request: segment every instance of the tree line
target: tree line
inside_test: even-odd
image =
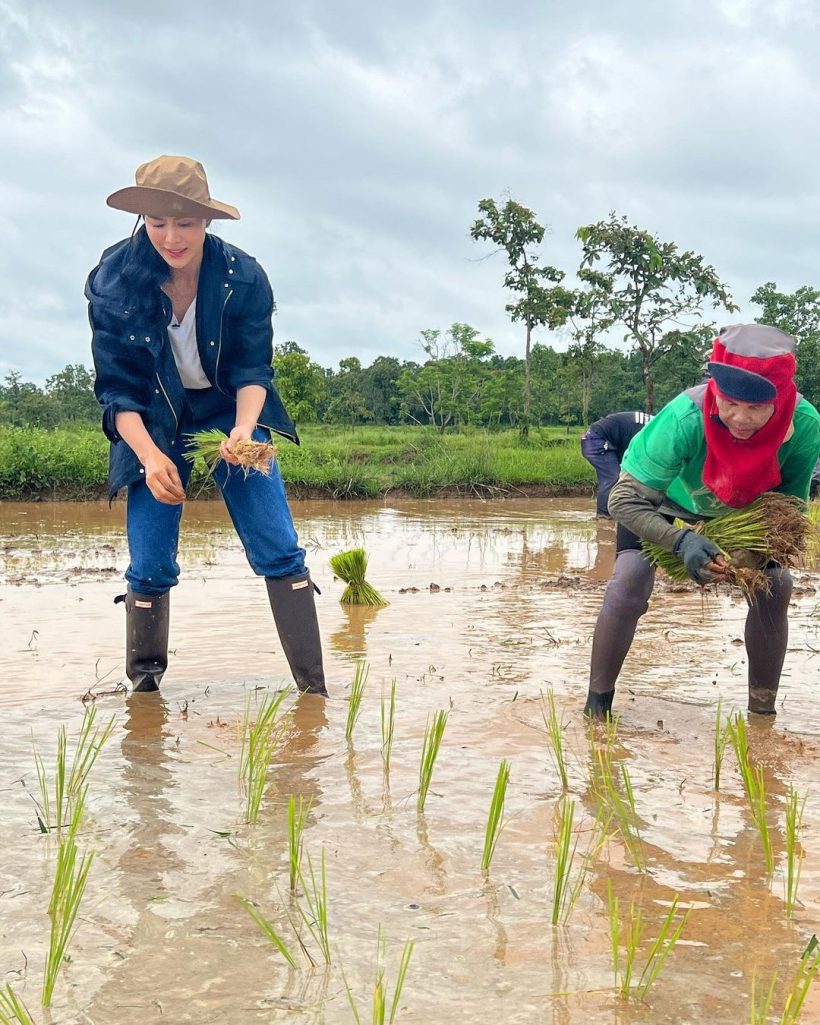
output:
[[[721,310],[728,316],[738,310],[726,286],[702,256],[662,240],[612,212],[608,219],[579,228],[576,236],[581,248],[575,288],[568,287],[566,272],[542,261],[541,252],[548,230],[529,209],[508,197],[503,203],[482,199],[470,236],[507,258],[501,281],[511,297],[505,312],[523,328],[523,356],[501,356],[477,328],[462,322],[420,331],[420,361],[401,361],[391,356],[379,356],[366,368],[355,355],[340,360],[338,370],[321,367],[297,341],[276,344],[273,358],[277,387],[295,422],[346,425],[419,423],[442,431],[472,425],[493,429],[515,427],[526,433],[530,425],[586,424],[612,411],[642,408],[652,413],[679,392],[701,381],[716,328],[703,314]],[[81,364],[69,364],[39,387],[12,371],[0,386],[0,425],[45,427],[96,422],[100,413],[93,394],[93,372]],[[798,388],[815,405],[820,404],[820,291],[807,285],[787,294],[768,281],[755,291],[750,300],[761,309],[755,321],[778,327],[795,336],[798,346]],[[537,331],[560,332],[570,343],[563,351],[534,338]]]

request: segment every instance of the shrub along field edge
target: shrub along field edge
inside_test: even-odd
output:
[[[442,495],[477,495],[590,494],[596,475],[581,455],[579,444],[580,428],[533,428],[526,439],[516,431],[489,432],[470,428],[445,436],[428,427],[358,427],[353,430],[310,425],[300,430],[301,447],[279,438],[279,465],[291,497],[372,498],[392,493],[423,497]],[[87,500],[106,496],[108,443],[99,430],[86,427],[52,429],[0,428],[0,500]],[[213,488],[201,467],[196,467],[188,491],[192,497],[207,497]]]

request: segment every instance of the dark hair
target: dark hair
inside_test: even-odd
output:
[[[161,316],[162,308],[160,292],[160,285],[170,277],[171,269],[149,240],[145,227],[139,218],[131,237],[121,272],[121,278],[127,289],[129,296],[129,303],[134,311],[149,317]]]

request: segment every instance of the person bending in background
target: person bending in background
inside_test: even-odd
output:
[[[633,441],[624,459],[620,478],[610,494],[609,509],[617,524],[615,565],[594,630],[586,715],[599,718],[610,715],[616,683],[640,617],[646,612],[656,573],[639,542],[644,538],[679,556],[691,578],[701,584],[722,579],[723,558],[715,544],[698,532],[674,526],[674,517],[690,523],[747,506],[767,490],[808,499],[811,475],[820,447],[820,413],[797,393],[794,381],[796,347],[792,337],[775,328],[755,324],[731,326],[721,331],[713,346],[709,381],[681,394],[664,407]],[[748,666],[748,709],[754,713],[773,714],[788,637],[788,609],[793,584],[788,568],[770,563],[765,567],[770,590],[749,603],[745,631]]]
[[[815,466],[811,477],[810,492],[810,498],[815,500],[818,496],[818,490],[820,487],[820,457]]]
[[[214,476],[254,573],[264,577],[277,631],[298,689],[326,695],[321,644],[311,582],[275,460],[268,473],[242,472],[232,448],[241,439],[269,441],[272,431],[298,443],[297,433],[272,383],[272,290],[257,260],[205,230],[213,219],[239,219],[236,208],[211,199],[203,165],[185,156],[161,156],[138,167],[135,185],[114,192],[106,201],[111,207],[138,215],[137,227],[130,237],[107,249],[86,283],[96,380],[95,392],[103,410],[103,430],[110,441],[109,495],[127,487],[127,532],[130,560],[126,575],[126,673],[136,691],[156,691],[168,664],[169,592],[178,582],[177,554],[180,522],[192,463],[184,458],[190,433],[217,428],[227,435]]]
[[[652,418],[650,414],[638,411],[613,413],[595,421],[583,435],[581,441],[581,453],[596,471],[597,484],[596,516],[609,518],[608,503],[610,491],[618,479],[622,459],[631,440]]]

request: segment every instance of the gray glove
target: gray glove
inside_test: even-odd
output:
[[[675,544],[673,551],[682,561],[689,576],[695,581],[702,584],[711,582],[719,579],[718,575],[704,568],[707,563],[714,561],[715,557],[722,554],[717,545],[703,535],[691,530],[685,529]]]

